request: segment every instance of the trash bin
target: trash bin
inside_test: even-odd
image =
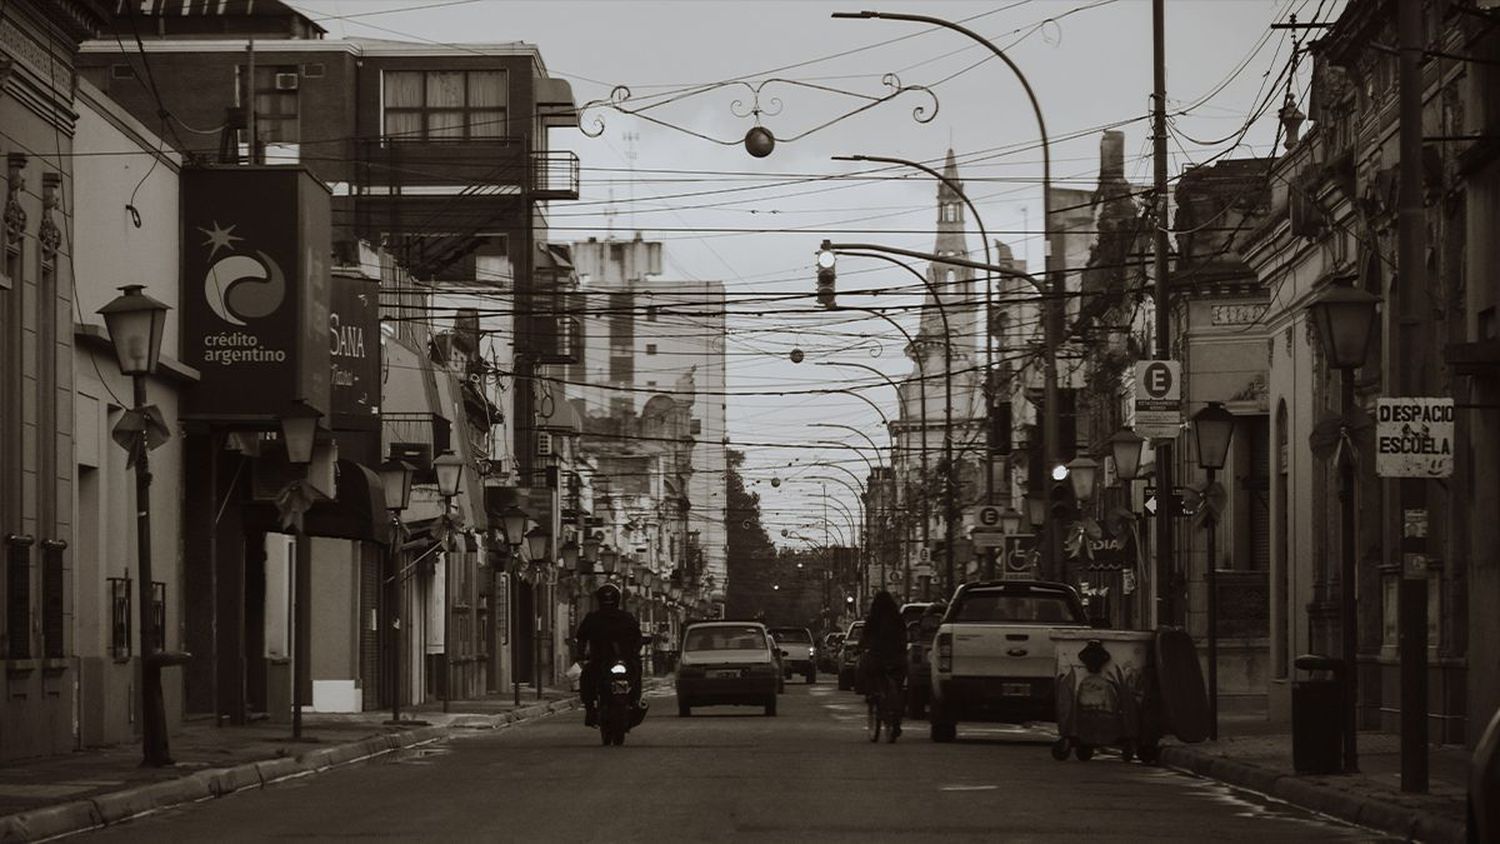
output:
[[[1308,774],[1332,774],[1342,771],[1343,724],[1342,719],[1342,660],[1318,655],[1301,655],[1293,662],[1299,670],[1331,673],[1333,678],[1294,680],[1292,691],[1292,739],[1294,772]]]
[[[1066,759],[1070,748],[1079,760],[1088,760],[1098,746],[1117,746],[1127,760],[1139,753],[1145,762],[1155,756],[1155,736],[1143,728],[1143,710],[1151,667],[1151,632],[1095,629],[1074,631],[1055,630],[1051,635],[1055,657],[1055,701],[1060,739],[1052,746],[1055,759]]]

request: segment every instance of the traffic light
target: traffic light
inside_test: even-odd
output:
[[[1076,505],[1070,483],[1066,480],[1054,480],[1049,483],[1048,494],[1048,511],[1051,518],[1064,519],[1072,517]]]
[[[836,282],[836,254],[831,248],[831,242],[825,239],[817,255],[817,281],[816,292],[819,305],[827,309],[835,308]]]

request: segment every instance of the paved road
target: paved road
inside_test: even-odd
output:
[[[619,748],[605,748],[574,712],[496,732],[470,733],[435,747],[166,812],[92,834],[105,841],[259,841],[269,839],[344,839],[559,841],[988,841],[1370,841],[1379,836],[1205,781],[1104,756],[1087,763],[1053,761],[1042,734],[997,727],[960,727],[959,742],[941,746],[928,741],[924,721],[910,725],[898,743],[872,745],[865,740],[863,706],[855,695],[822,685],[789,684],[774,719],[749,708],[713,707],[679,719],[670,695],[654,698],[651,717]]]

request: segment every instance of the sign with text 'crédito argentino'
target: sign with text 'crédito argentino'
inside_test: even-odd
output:
[[[182,324],[182,360],[200,371],[202,379],[188,392],[184,416],[219,421],[274,422],[298,400],[327,415],[330,411],[329,268],[331,249],[329,191],[301,167],[234,166],[188,169],[181,174],[183,227]]]
[[[1376,418],[1376,472],[1379,477],[1446,478],[1452,476],[1456,413],[1453,399],[1426,397],[1378,398]]]

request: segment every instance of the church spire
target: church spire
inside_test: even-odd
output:
[[[927,276],[939,294],[942,307],[946,310],[956,357],[967,357],[971,352],[974,341],[972,294],[974,272],[968,268],[934,262],[929,265]],[[948,148],[942,172],[945,178],[937,183],[937,226],[933,253],[940,256],[967,257],[965,205],[954,151]],[[929,291],[923,306],[919,328],[919,340],[928,340],[926,353],[931,354],[935,345],[940,356],[945,333],[942,312]]]

